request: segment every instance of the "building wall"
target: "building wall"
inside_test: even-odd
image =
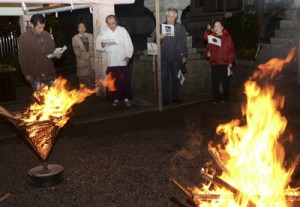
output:
[[[193,22],[204,21],[209,21],[213,18],[224,18],[226,13],[232,13],[237,12],[241,10],[243,5],[242,0],[213,0],[209,1],[199,0],[191,0],[190,10],[189,15],[189,21]]]
[[[204,0],[191,0],[190,11],[187,16],[188,22],[186,26],[189,34],[193,37],[194,43],[193,47],[200,48],[204,47],[203,36],[204,31],[209,23],[212,24],[216,20],[221,20],[231,16],[235,13],[240,12],[243,8],[243,0],[212,0],[208,1]]]
[[[208,98],[212,98],[211,90],[211,69],[209,61],[206,59],[196,59],[192,60],[188,60],[187,65],[186,63],[187,72],[184,76],[186,80],[180,90],[180,98],[184,100],[194,96],[201,95],[201,96],[205,95]],[[149,59],[134,59],[131,66],[132,82],[132,86],[134,97],[141,100],[153,100],[153,101],[157,99],[157,76],[153,71],[155,70],[154,65],[155,63],[150,56]],[[234,69],[233,76],[230,80],[230,85],[231,89],[239,89],[243,88],[243,84],[253,72],[255,68],[253,67],[249,67],[248,62],[242,62],[237,60],[236,63],[237,63]]]

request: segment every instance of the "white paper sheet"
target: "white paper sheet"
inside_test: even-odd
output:
[[[233,72],[231,68],[227,67],[227,73],[228,77],[232,76],[233,74]]]
[[[106,46],[118,45],[117,44],[117,42],[113,39],[103,39],[100,41],[106,44]]]
[[[62,54],[67,48],[68,47],[64,46],[61,48],[56,48],[54,52],[51,54],[47,55],[48,58],[53,58],[58,56]]]
[[[157,55],[157,44],[155,43],[147,43],[147,54],[150,55]]]
[[[174,36],[174,25],[166,24],[162,24],[162,34],[164,34],[166,36]]]
[[[182,73],[180,69],[177,76],[179,78],[181,86],[182,86],[185,80],[185,78]]]

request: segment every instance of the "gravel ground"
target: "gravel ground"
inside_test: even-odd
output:
[[[215,133],[215,129],[219,123],[226,123],[235,118],[241,119],[241,104],[245,102],[245,96],[241,94],[232,98],[228,103],[215,105],[208,101],[177,107],[171,107],[161,112],[150,112],[118,118],[77,126],[68,125],[60,131],[57,141],[49,158],[49,163],[59,164],[64,167],[64,181],[54,187],[42,188],[33,187],[27,174],[29,169],[42,163],[27,145],[18,137],[0,140],[0,166],[1,172],[0,181],[1,185],[0,192],[0,197],[9,192],[11,196],[0,202],[0,206],[11,207],[112,207],[165,207],[169,206],[179,207],[190,206],[182,192],[170,182],[170,178],[175,178],[185,186],[198,185],[202,182],[200,175],[200,169],[207,161],[211,160],[207,152],[207,141],[220,139]],[[292,133],[295,138],[293,144],[285,144],[288,159],[299,153],[300,118],[299,114],[300,108],[299,86],[283,79],[280,91],[287,95],[286,104],[283,113],[289,121],[286,132],[288,134]]]

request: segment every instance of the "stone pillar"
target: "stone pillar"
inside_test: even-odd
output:
[[[299,9],[300,7],[300,0],[294,0],[294,1],[291,6],[292,9]]]
[[[94,43],[94,47],[95,51],[94,52],[95,56],[94,60],[95,78],[97,85],[98,89],[97,94],[99,96],[105,96],[105,88],[101,85],[99,81],[100,79],[104,79],[106,75],[105,72],[107,67],[106,64],[106,56],[105,52],[97,52],[96,49],[96,39],[97,37],[106,26],[105,19],[107,15],[113,14],[115,13],[114,8],[114,4],[112,1],[108,0],[105,4],[106,5],[98,4],[93,4],[93,25]]]
[[[32,15],[22,15],[19,20],[20,28],[21,33],[25,32],[28,28],[27,29],[28,25],[31,26],[30,20]]]
[[[186,7],[190,5],[191,1],[192,0],[161,0],[160,3],[160,13],[161,23],[162,23],[166,21],[166,10],[171,7],[177,9],[178,13],[178,15],[177,22],[181,22],[181,18],[182,12]],[[192,48],[192,36],[188,36],[187,39],[188,37],[187,45],[188,43],[188,53],[189,59],[196,59],[201,57],[199,56],[201,55],[197,54],[196,48]],[[155,0],[145,0],[144,3],[145,7],[155,14]],[[148,38],[147,41],[149,43],[154,41],[153,36],[154,36],[154,32],[150,35],[153,37]],[[147,54],[146,50],[145,52],[144,50],[144,54]],[[143,58],[147,59],[147,57],[142,57],[143,60]]]
[[[176,8],[178,11],[178,16],[177,21],[180,22],[181,22],[181,18],[182,12],[185,8],[191,4],[191,0],[161,0],[160,3],[160,22],[162,23],[166,21],[166,17],[165,13],[168,8],[173,7],[171,8]],[[151,11],[154,15],[155,17],[155,0],[144,0],[144,6]]]

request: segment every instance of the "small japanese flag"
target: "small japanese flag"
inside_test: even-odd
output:
[[[212,35],[208,35],[208,43],[216,45],[220,47],[221,47],[221,39]]]

